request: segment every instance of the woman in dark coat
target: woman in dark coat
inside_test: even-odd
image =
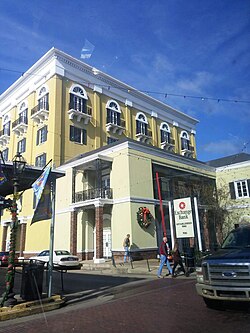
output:
[[[177,275],[174,273],[177,266],[179,265],[181,268],[181,269],[186,276],[188,276],[188,272],[185,269],[183,265],[182,259],[178,248],[178,243],[176,240],[175,243],[172,253],[173,261],[174,263],[172,271],[172,277],[176,277]]]

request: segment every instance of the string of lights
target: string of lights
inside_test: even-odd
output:
[[[229,98],[199,96],[193,95],[188,95],[180,94],[165,92],[161,92],[146,90],[141,90],[129,88],[124,88],[119,86],[105,85],[97,84],[93,82],[84,81],[89,88],[91,85],[95,85],[105,89],[109,90],[113,88],[122,90],[128,92],[128,93],[133,92],[139,92],[144,93],[150,95],[159,95],[164,96],[165,100],[169,97],[177,97],[186,99],[194,99],[204,101],[211,101],[222,102],[239,103],[250,104],[250,100],[245,100]],[[24,74],[28,76],[36,76],[45,77],[45,76],[37,74],[27,72],[23,72],[6,68],[0,68],[0,71],[6,71],[21,74],[21,76],[24,76]],[[97,71],[94,75],[98,75],[99,71]]]

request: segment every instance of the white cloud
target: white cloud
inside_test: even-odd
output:
[[[195,93],[200,93],[201,95],[204,89],[204,88],[208,87],[212,80],[214,80],[214,76],[211,73],[204,71],[195,73],[193,78],[184,78],[176,82],[177,87],[184,91]]]
[[[208,153],[212,153],[217,155],[225,156],[235,154],[241,152],[243,147],[239,142],[235,142],[231,139],[227,140],[225,139],[223,140],[218,141],[214,142],[211,142],[207,144],[203,145],[202,150],[203,150]]]
[[[168,72],[173,71],[175,70],[174,66],[168,59],[165,55],[160,54],[156,54],[154,58],[152,63],[153,69],[157,72]]]

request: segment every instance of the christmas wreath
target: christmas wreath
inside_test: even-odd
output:
[[[139,210],[137,212],[137,220],[140,226],[143,227],[147,228],[152,222],[153,217],[150,211],[147,207],[139,207]]]

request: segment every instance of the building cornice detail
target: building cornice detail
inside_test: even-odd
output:
[[[92,67],[58,49],[52,48],[43,56],[0,96],[0,112],[7,111],[5,101],[13,100],[19,102],[15,96],[17,94],[22,97],[22,99],[26,98],[30,91],[26,88],[32,86],[32,91],[56,74],[63,75],[67,78],[74,80],[74,77],[79,77],[78,71],[86,74],[86,79],[81,77],[81,83],[87,85],[100,86],[108,97],[110,94],[122,103],[126,103],[127,100],[131,102],[133,106],[151,115],[152,112],[157,113],[159,118],[165,121],[169,122],[174,119],[178,120],[184,129],[191,130],[199,121],[195,119],[142,92],[98,70],[95,74]],[[24,87],[25,95],[21,94],[19,90]],[[101,82],[107,84],[107,87],[102,87]],[[112,91],[108,87],[112,87]],[[29,75],[31,73],[34,75]]]
[[[226,165],[221,167],[217,167],[216,170],[216,172],[223,172],[235,169],[250,167],[250,162],[249,160],[247,161],[241,162],[230,165]]]

